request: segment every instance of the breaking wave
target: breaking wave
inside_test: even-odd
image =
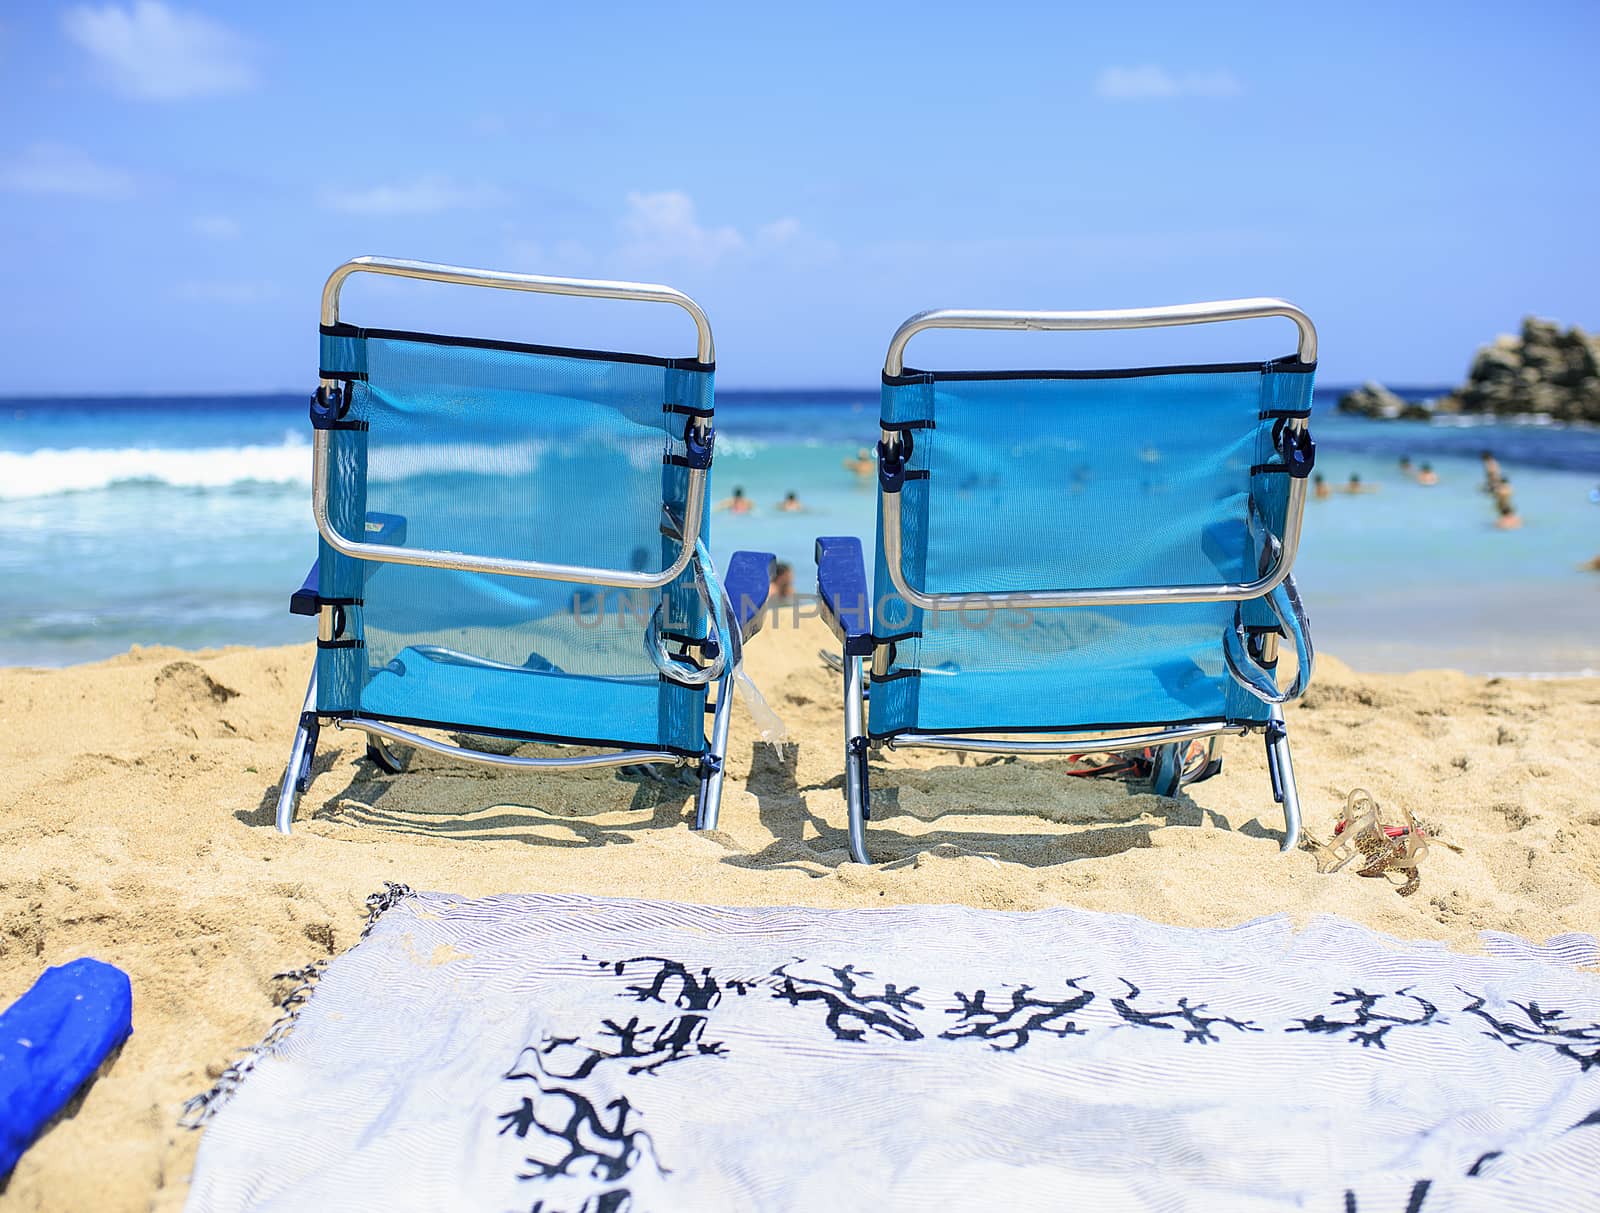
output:
[[[311,448],[305,440],[287,440],[281,444],[199,448],[169,448],[153,447],[40,449],[28,452],[0,451],[0,498],[11,500],[108,489],[116,485],[140,483],[211,489],[250,483],[279,484],[310,484]]]

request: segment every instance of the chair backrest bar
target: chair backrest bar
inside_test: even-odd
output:
[[[904,373],[904,348],[915,334],[930,329],[1073,331],[1119,330],[1177,326],[1285,316],[1294,321],[1299,331],[1298,356],[1303,363],[1314,363],[1317,358],[1317,335],[1309,316],[1292,304],[1276,298],[1253,298],[1138,309],[1120,309],[1089,311],[1034,311],[935,309],[916,314],[903,322],[890,341],[883,373],[891,378]]]
[[[703,524],[707,468],[692,467],[687,470],[687,496],[677,554],[666,568],[651,572],[559,564],[352,540],[335,529],[329,516],[330,431],[318,428],[313,438],[313,514],[319,532],[334,550],[352,559],[640,590],[656,590],[676,580],[688,565]],[[689,296],[664,285],[551,277],[365,256],[341,265],[329,277],[322,293],[321,320],[324,327],[339,323],[339,301],[343,283],[354,273],[370,273],[454,284],[550,294],[672,304],[689,313],[697,328],[696,360],[710,370],[715,357],[713,336],[705,312]],[[711,424],[710,416],[694,419],[702,433]],[[338,380],[323,380],[323,391],[338,390]]]
[[[697,330],[697,361],[708,364],[715,362],[714,340],[706,314],[694,300],[676,289],[657,284],[565,278],[451,266],[410,260],[360,256],[340,266],[327,278],[322,295],[321,324],[332,325],[339,322],[339,301],[343,284],[353,274],[364,273],[397,276],[445,283],[550,294],[672,304],[685,310],[693,319]]]
[[[957,610],[977,606],[1037,609],[1073,606],[1107,606],[1234,601],[1260,598],[1278,587],[1290,573],[1301,535],[1306,482],[1298,476],[1290,481],[1284,529],[1273,565],[1252,581],[1194,585],[1167,585],[988,592],[930,593],[912,583],[904,564],[900,493],[879,491],[885,561],[894,588],[909,604],[924,610]],[[1291,319],[1299,331],[1298,357],[1302,364],[1314,364],[1317,354],[1317,335],[1310,318],[1296,306],[1277,298],[1255,298],[1140,309],[1089,311],[1013,311],[944,309],[921,312],[902,323],[890,342],[884,368],[886,380],[905,375],[904,351],[912,336],[929,329],[1096,331],[1165,327],[1279,317]],[[1298,433],[1306,428],[1306,419],[1298,417],[1286,420],[1287,429]],[[890,446],[898,441],[898,433],[885,429],[882,440]]]

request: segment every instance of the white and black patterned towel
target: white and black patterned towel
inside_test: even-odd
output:
[[[397,901],[359,945],[329,964],[291,1029],[265,1048],[204,1134],[190,1196],[190,1209],[466,1209],[585,1213],[661,1210],[1033,1209],[1326,1210],[1330,1213],[1444,1213],[1448,1210],[1600,1210],[1600,980],[1595,939],[1573,934],[1543,947],[1489,934],[1481,957],[1387,939],[1348,922],[1324,918],[1298,934],[1280,917],[1225,930],[1191,930],[1066,909],[1017,914],[922,905],[878,910],[744,909],[566,896],[457,897],[422,893]]]

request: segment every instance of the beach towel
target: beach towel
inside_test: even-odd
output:
[[[1443,1213],[1447,1211],[1600,1209],[1600,979],[1594,938],[1570,934],[1541,945],[1486,933],[1479,956],[1395,941],[1330,917],[1297,932],[1284,916],[1213,931],[1062,908],[1017,914],[938,905],[859,910],[725,908],[576,896],[399,895],[359,944],[322,970],[290,1025],[197,1109],[209,1114],[188,1204],[192,1210],[436,1208],[538,1211],[953,1209],[1327,1210],[1331,1213]]]

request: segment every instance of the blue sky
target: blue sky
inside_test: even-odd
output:
[[[376,253],[547,273],[662,280],[696,295],[713,318],[723,386],[871,386],[895,324],[925,306],[1107,307],[1278,293],[1309,310],[1322,330],[1323,381],[1456,382],[1478,346],[1531,311],[1592,328],[1600,323],[1600,160],[1594,155],[1600,4],[1570,4],[766,5],[403,3],[211,5],[144,3],[32,4],[0,8],[0,394],[305,389],[315,372],[316,301],[326,272],[350,255]],[[537,341],[687,353],[691,336],[683,319],[658,309],[362,284],[347,291],[346,317],[357,323],[491,333]],[[939,336],[919,351],[925,364],[1071,365],[1125,354],[1112,341],[1055,335]],[[1274,332],[1141,334],[1126,356],[1195,357],[1285,352],[1288,326]]]

